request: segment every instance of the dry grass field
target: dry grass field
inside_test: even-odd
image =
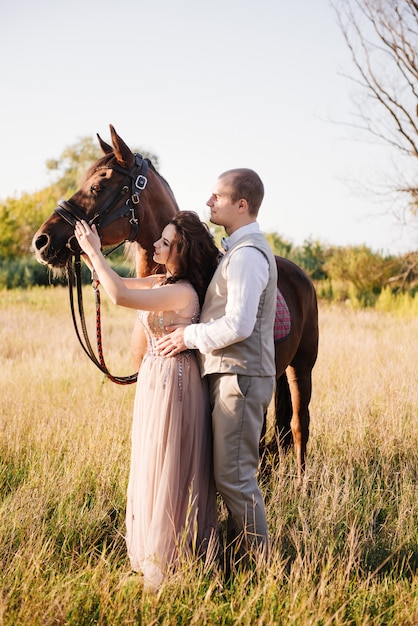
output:
[[[241,574],[226,584],[217,571],[205,572],[200,562],[187,562],[158,594],[143,593],[140,576],[131,575],[124,545],[124,508],[129,465],[130,431],[134,386],[119,386],[105,379],[84,354],[74,335],[65,288],[0,291],[0,497],[0,625],[104,624],[289,625],[418,625],[418,316],[371,310],[354,311],[347,306],[320,305],[320,352],[314,375],[311,434],[306,481],[301,493],[295,489],[295,460],[290,454],[263,479],[272,541],[271,567],[255,574]],[[102,296],[104,355],[113,374],[131,374],[129,344],[134,312],[115,308]],[[93,301],[86,290],[88,316],[94,328]]]

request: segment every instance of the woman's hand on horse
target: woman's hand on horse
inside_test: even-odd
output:
[[[101,242],[95,225],[90,228],[86,221],[82,220],[76,223],[75,228],[75,236],[77,241],[81,248],[87,255],[91,256],[92,253],[99,252],[101,251]]]

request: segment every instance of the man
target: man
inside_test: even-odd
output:
[[[274,256],[257,222],[258,211],[264,195],[263,183],[256,173],[249,169],[233,169],[220,174],[208,203],[210,210],[210,222],[224,227],[229,237],[226,251],[209,285],[201,314],[200,323],[178,328],[159,341],[160,352],[165,355],[177,354],[187,348],[196,349],[201,353],[201,372],[208,380],[211,406],[214,443],[214,474],[217,489],[226,504],[229,514],[229,527],[235,539],[237,556],[247,561],[247,556],[268,555],[268,532],[263,498],[257,482],[259,455],[259,442],[264,418],[274,390],[275,371],[273,331],[277,288],[277,271]]]

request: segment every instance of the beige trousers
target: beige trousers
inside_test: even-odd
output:
[[[212,420],[214,443],[214,472],[216,487],[228,509],[235,537],[242,541],[242,546],[247,552],[259,547],[266,555],[268,551],[268,533],[264,501],[257,480],[259,457],[259,443],[265,414],[271,400],[274,388],[274,377],[260,377],[237,374],[211,374],[207,376],[212,410]]]

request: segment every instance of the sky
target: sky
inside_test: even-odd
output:
[[[265,196],[258,218],[263,232],[274,232],[297,246],[310,239],[326,245],[364,245],[384,254],[399,254],[416,248],[416,240],[398,225],[386,200],[370,192],[371,181],[383,174],[391,156],[386,149],[354,134],[349,124],[353,110],[353,83],[345,76],[355,72],[329,0],[259,0],[255,3],[248,0],[116,0],[16,0],[0,4],[0,200],[41,189],[51,182],[46,160],[59,158],[64,149],[83,137],[99,135],[110,143],[109,123],[130,147],[149,151],[159,156],[159,172],[168,180],[182,210],[196,210],[203,220],[208,218],[206,203],[218,175],[229,168],[248,167],[256,170],[264,182]]]

